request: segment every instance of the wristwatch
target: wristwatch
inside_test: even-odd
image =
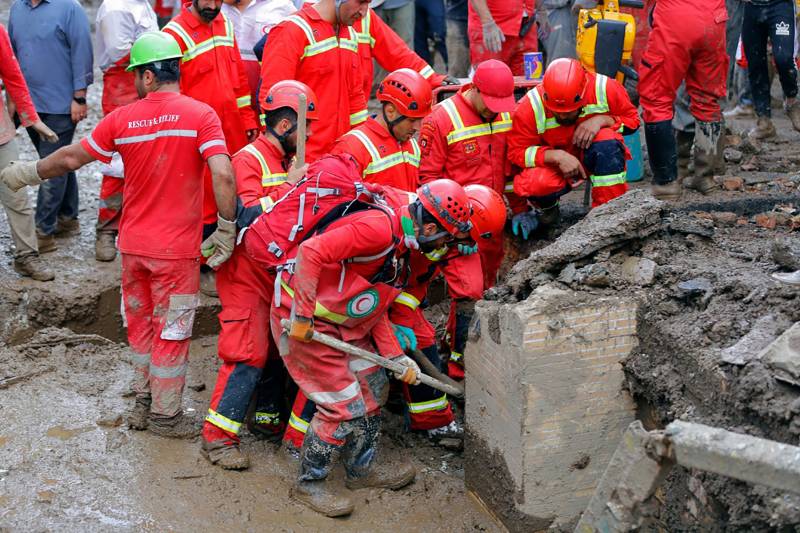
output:
[[[85,97],[73,97],[73,100],[80,105],[86,105],[87,101]]]

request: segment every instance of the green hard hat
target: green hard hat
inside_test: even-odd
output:
[[[181,58],[182,54],[179,46],[173,37],[165,33],[157,31],[153,31],[144,33],[138,37],[131,48],[130,59],[130,64],[125,70],[132,71],[135,67],[152,63],[157,61]]]

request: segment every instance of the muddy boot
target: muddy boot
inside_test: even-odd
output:
[[[358,424],[347,438],[344,456],[344,465],[347,476],[346,481],[347,488],[354,490],[365,488],[382,488],[397,490],[404,487],[413,481],[416,475],[416,469],[410,462],[404,461],[390,463],[376,464],[374,460],[377,453],[377,445],[380,432],[381,416],[369,416],[352,421]]]
[[[302,503],[319,513],[329,517],[345,516],[351,514],[354,509],[354,504],[349,495],[340,493],[332,483],[326,480],[335,459],[339,455],[340,447],[321,440],[315,433],[313,427],[309,426],[303,445],[301,453],[301,472],[297,482],[290,491],[290,497],[297,501]]]
[[[67,237],[79,234],[80,232],[80,224],[78,218],[68,218],[58,216],[55,235],[59,237]]]
[[[37,229],[37,243],[38,253],[43,254],[53,252],[57,250],[58,248],[56,244],[55,237],[54,235],[47,235],[41,234]]]
[[[156,435],[169,438],[184,439],[190,439],[199,435],[201,428],[197,421],[182,412],[176,415],[168,418],[151,416],[149,420],[149,424],[148,428],[150,432]]]
[[[683,181],[691,172],[690,166],[692,149],[694,142],[695,134],[692,132],[688,132],[680,130],[675,130],[676,142],[677,166],[677,178],[679,182],[683,183]]]
[[[786,111],[789,118],[795,130],[800,132],[800,101],[795,100],[792,104],[786,106]]]
[[[753,105],[739,104],[733,108],[722,113],[726,119],[732,119],[751,118],[755,117],[755,111]]]
[[[97,261],[108,262],[112,261],[116,258],[117,250],[115,243],[116,234],[113,232],[102,231],[104,232],[98,232],[96,236],[95,249],[95,256]]]
[[[29,277],[38,281],[50,281],[54,279],[54,274],[41,260],[37,254],[29,254],[15,259],[13,265],[14,270],[19,274],[25,277]]]
[[[777,135],[775,127],[773,123],[769,117],[761,116],[763,117],[758,117],[756,126],[748,132],[748,136],[757,140],[762,140],[774,138]]]
[[[281,448],[282,452],[286,458],[290,461],[295,462],[300,461],[301,455],[301,449],[296,446],[292,442],[287,440],[283,442]]]
[[[244,470],[249,468],[249,460],[247,456],[242,453],[239,447],[239,443],[229,439],[225,439],[209,442],[203,439],[201,446],[201,453],[209,462],[227,470]]]
[[[218,297],[218,293],[216,287],[216,276],[214,270],[205,271],[201,268],[200,281],[200,291],[207,296],[212,297]]]
[[[438,441],[442,439],[464,439],[464,431],[463,426],[454,420],[445,426],[428,430],[427,431],[428,438],[434,441]]]
[[[144,430],[148,428],[149,422],[151,403],[151,396],[136,397],[134,406],[128,415],[126,421],[129,428],[135,430]]]
[[[667,201],[675,201],[680,199],[682,192],[680,183],[677,179],[677,158],[676,137],[670,120],[645,124],[645,134],[649,157],[649,162],[653,175],[653,181],[651,187],[651,193],[657,199]]]
[[[695,137],[695,163],[694,174],[684,183],[687,187],[695,190],[705,195],[719,188],[713,179],[714,167],[717,160],[717,153],[719,146],[719,140],[722,135],[722,124],[718,122],[703,122],[697,121]]]

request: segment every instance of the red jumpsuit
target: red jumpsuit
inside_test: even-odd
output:
[[[366,182],[392,186],[410,192],[415,192],[419,185],[420,148],[414,138],[404,143],[399,143],[389,131],[371,116],[366,122],[342,136],[332,148],[331,154],[346,153],[354,157]]]
[[[133,389],[140,398],[152,397],[151,414],[160,417],[173,417],[181,412],[181,397],[185,381],[189,347],[199,287],[199,263],[202,221],[202,174],[208,157],[227,154],[222,128],[216,113],[207,105],[177,93],[157,91],[148,94],[144,99],[118,109],[102,119],[90,135],[81,141],[82,147],[97,160],[108,164],[114,152],[120,153],[126,169],[125,188],[125,205],[120,226],[119,249],[122,255],[122,290],[135,375]]]
[[[420,182],[424,183],[439,178],[451,179],[462,185],[481,184],[492,188],[501,194],[505,192],[508,162],[506,155],[506,136],[512,126],[510,113],[502,113],[491,123],[486,122],[464,97],[464,92],[472,87],[468,84],[452,97],[434,106],[431,113],[423,120],[420,136],[422,155],[420,166]],[[453,303],[449,326],[451,341],[451,359],[460,360],[467,339],[456,334],[456,300],[473,301],[481,298],[484,290],[494,286],[504,252],[502,238],[482,244],[478,254],[463,256],[448,262],[443,269]]]
[[[383,270],[386,258],[385,252],[393,247],[403,233],[396,218],[378,210],[357,211],[337,220],[322,232],[303,242],[299,247],[294,276],[282,273],[280,305],[272,308],[272,331],[277,342],[283,335],[288,341],[288,351],[281,354],[289,372],[303,394],[315,403],[318,409],[311,422],[314,432],[325,442],[339,447],[344,444],[347,433],[341,423],[363,417],[377,416],[387,393],[388,380],[382,368],[319,343],[302,343],[286,337],[279,320],[289,318],[293,305],[298,316],[315,317],[315,329],[390,358],[400,357],[402,353],[389,323],[386,309],[399,291],[384,283],[367,281]],[[363,261],[347,261],[355,258],[371,258]]]
[[[219,317],[221,329],[218,341],[218,352],[222,361],[203,430],[203,437],[206,441],[227,440],[238,441],[238,435],[258,381],[270,355],[275,364],[270,364],[270,371],[278,374],[282,366],[269,335],[270,308],[273,297],[275,275],[251,259],[243,246],[236,246],[232,257],[217,270],[217,288],[222,307]],[[260,205],[265,208],[273,202],[269,195],[286,180],[287,161],[284,152],[262,136],[233,156],[233,163],[237,184],[237,193],[245,207]],[[280,413],[278,409],[261,409],[258,405],[254,416],[257,422],[269,421],[268,426],[276,426],[276,431],[281,432]]]
[[[222,123],[229,152],[235,153],[248,143],[247,130],[259,129],[257,118],[251,106],[251,96],[246,73],[234,36],[233,26],[221,13],[209,24],[202,22],[188,10],[191,4],[187,3],[176,17],[161,30],[174,37],[183,52],[180,81],[181,92],[212,107],[217,113]],[[203,218],[204,224],[216,224],[217,211],[212,188],[210,171],[206,168],[204,180],[204,195]]]
[[[298,80],[309,86],[316,93],[320,116],[325,118],[314,125],[314,134],[308,139],[306,147],[306,159],[312,162],[329,151],[335,141],[352,127],[367,119],[366,101],[363,91],[356,31],[351,27],[340,27],[338,35],[334,33],[334,26],[322,19],[312,4],[306,3],[296,14],[289,17],[270,31],[267,47],[262,62],[260,96],[260,107],[264,108],[268,92],[274,84],[283,80]]]
[[[563,126],[558,124],[550,111],[543,106],[543,87],[540,85],[531,90],[520,102],[514,114],[514,125],[508,137],[508,155],[512,163],[524,169],[514,180],[514,193],[546,206],[571,189],[571,184],[561,173],[557,166],[545,164],[545,154],[552,149],[564,150],[574,155],[583,162],[592,183],[592,206],[597,206],[625,193],[627,189],[625,159],[631,159],[625,148],[621,130],[628,132],[637,130],[640,122],[637,109],[632,105],[625,89],[616,81],[605,76],[587,73],[587,86],[584,105],[580,117],[575,125]],[[592,147],[584,151],[574,146],[572,140],[577,125],[596,115],[609,115],[616,121],[612,127],[601,128],[594,140]]]
[[[445,75],[438,74],[403,41],[371,8],[365,17],[355,23],[353,27],[358,34],[358,48],[361,61],[361,71],[363,78],[363,93],[368,100],[371,93],[374,74],[374,59],[386,72],[392,72],[401,68],[410,68],[418,72],[429,82],[433,90],[441,85]]]
[[[469,4],[468,32],[471,64],[476,65],[488,59],[497,59],[507,64],[515,75],[524,75],[523,53],[537,51],[538,45],[538,37],[536,24],[531,25],[525,36],[521,37],[519,35],[524,17],[529,20],[535,18],[535,0],[487,0],[487,5],[495,22],[503,33],[505,38],[501,51],[497,53],[488,52],[484,47],[482,25],[477,13]]]
[[[676,91],[685,78],[687,92],[691,99],[690,108],[692,115],[701,122],[719,122],[722,118],[718,99],[725,97],[729,59],[727,55],[725,37],[727,14],[725,0],[710,0],[706,2],[698,2],[694,0],[658,0],[653,11],[653,23],[646,49],[641,60],[639,90],[644,122],[651,123],[672,119]]]

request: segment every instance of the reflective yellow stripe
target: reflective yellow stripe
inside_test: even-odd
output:
[[[330,37],[319,41],[316,40],[312,29],[308,22],[298,16],[294,15],[287,18],[287,21],[291,22],[298,26],[305,33],[308,44],[304,49],[303,57],[308,57],[320,54],[338,47],[347,50],[357,53],[360,36],[352,27],[348,27],[350,39],[339,39],[335,36]]]
[[[540,96],[536,88],[532,88],[526,95],[532,107],[537,130],[540,135],[546,130],[546,118],[544,106]]]
[[[251,143],[241,149],[256,158],[261,168],[262,174],[262,188],[277,186],[286,182],[287,173],[273,173],[270,171],[266,161],[262,154]]]
[[[183,53],[182,62],[185,63],[218,46],[223,46],[234,47],[234,32],[232,23],[222,14],[225,23],[226,33],[224,36],[214,36],[200,43],[195,43],[186,30],[176,22],[172,21],[167,24],[164,29],[168,29],[179,35],[184,42],[187,50]]]
[[[463,358],[463,354],[458,352],[452,352],[451,350],[450,359],[452,361],[459,361]]]
[[[193,40],[185,30],[179,24],[174,21],[170,21],[170,22],[166,24],[162,31],[169,29],[170,30],[178,34],[178,35],[184,42],[184,44],[187,49],[195,47],[195,43]]]
[[[434,262],[438,262],[448,253],[449,249],[446,245],[441,248],[436,249],[430,252],[424,254],[428,259]]]
[[[525,151],[525,167],[532,168],[536,166],[536,155],[539,149],[539,146],[529,146]]]
[[[590,176],[591,182],[593,187],[597,187],[612,186],[626,183],[626,171],[616,174],[611,175],[595,176]]]
[[[248,96],[244,96],[237,98],[237,104],[238,108],[241,108],[250,106],[252,101],[251,100],[251,95],[246,95]]]
[[[308,23],[302,17],[295,15],[291,15],[286,20],[293,23],[299,27],[305,33],[307,40],[310,44],[314,44],[316,41],[313,35],[312,29]]]
[[[345,134],[352,135],[366,148],[370,155],[371,161],[362,173],[364,177],[384,171],[397,165],[407,163],[418,168],[420,163],[420,150],[416,140],[411,139],[412,148],[413,152],[402,151],[394,153],[386,157],[382,157],[379,151],[365,133],[359,130],[351,130]]]
[[[514,192],[513,187],[513,180],[506,182],[504,188],[504,193],[509,194]]]
[[[349,120],[351,126],[357,125],[365,121],[368,117],[368,112],[365,108],[364,110],[351,114]]]
[[[608,79],[606,76],[598,74],[596,78],[595,86],[596,102],[598,103],[584,106],[580,116],[585,116],[591,114],[600,114],[609,112],[609,108],[607,96],[607,85]]]
[[[418,414],[426,412],[437,411],[447,408],[448,402],[446,394],[438,398],[429,401],[413,403],[409,402],[408,405],[409,413]]]
[[[263,212],[266,212],[275,202],[269,197],[263,197],[259,199],[259,201]]]
[[[257,412],[258,411],[254,413],[254,422],[258,424],[265,424],[276,425],[280,423],[280,413]]]
[[[365,17],[362,20],[361,29],[363,30],[357,34],[358,44],[368,44],[373,47],[374,43],[374,39],[372,39],[370,34],[371,18],[371,12],[372,11],[368,10]]]
[[[224,430],[234,434],[238,434],[241,427],[241,423],[230,419],[209,408],[207,417],[204,419],[208,422]]]
[[[347,316],[336,313],[329,310],[323,306],[318,302],[316,302],[315,307],[314,316],[324,319],[337,324],[342,324],[348,320]],[[291,298],[294,298],[294,291],[281,279],[281,287],[287,292]]]
[[[309,423],[298,417],[292,412],[288,423],[290,427],[294,428],[296,430],[301,433],[306,434],[309,424]]]
[[[424,67],[419,70],[420,75],[421,75],[426,79],[430,78],[435,72],[431,66],[426,64]]]
[[[499,119],[494,122],[475,125],[466,127],[452,99],[448,99],[441,103],[449,117],[453,126],[453,130],[448,133],[447,138],[448,144],[452,144],[469,139],[481,136],[488,135],[510,131],[512,126],[512,121],[509,113],[501,113]]]
[[[420,301],[416,297],[411,294],[406,292],[403,292],[398,295],[394,301],[396,303],[404,305],[408,307],[413,310],[416,310],[420,304]]]

